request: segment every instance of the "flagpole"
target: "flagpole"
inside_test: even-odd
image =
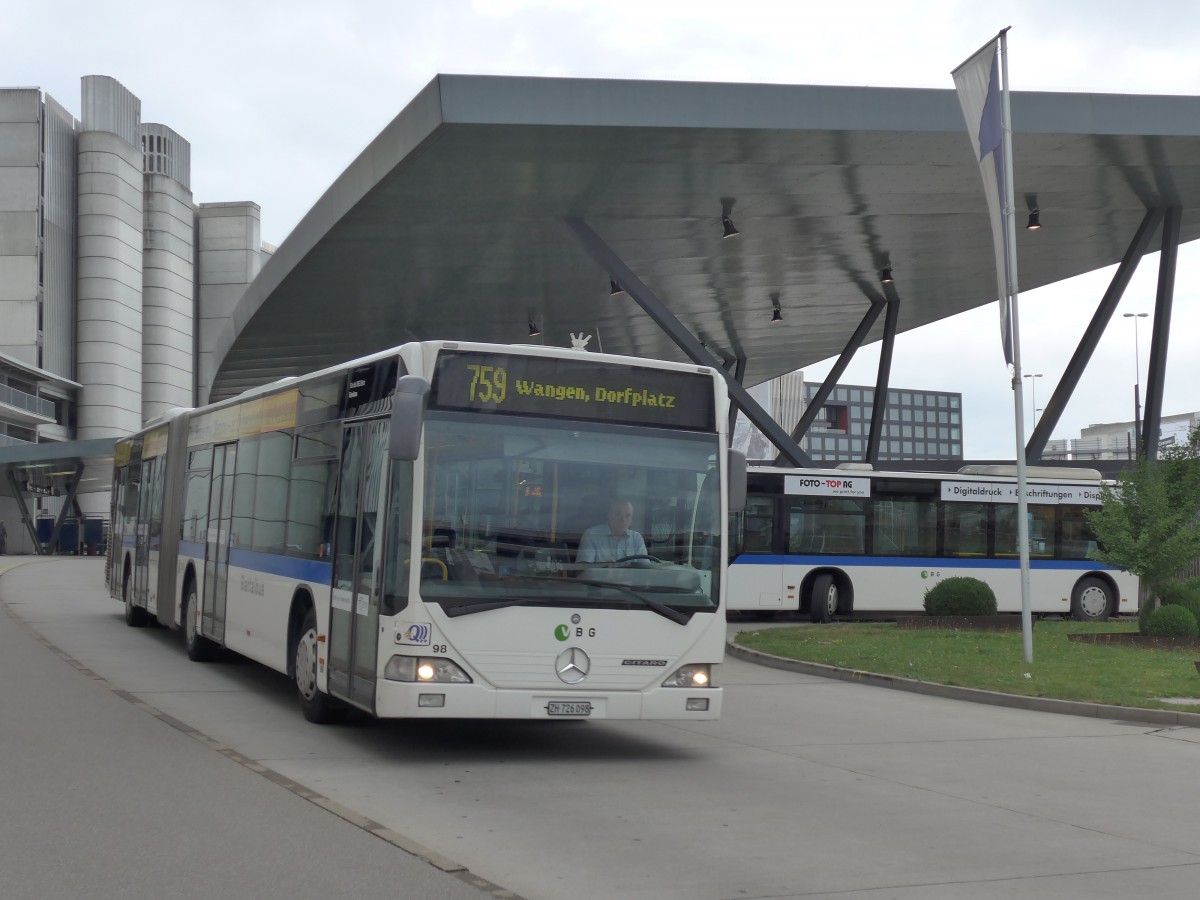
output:
[[[1017,474],[1017,539],[1019,548],[1023,646],[1025,663],[1032,663],[1033,659],[1030,575],[1027,470],[1026,464],[1018,302],[1019,293],[1017,272],[1015,207],[1012,155],[1011,113],[1007,59],[1007,27],[1000,32],[1002,116],[1005,176],[1004,216],[1008,248],[1007,259],[1012,334],[1014,414]]]

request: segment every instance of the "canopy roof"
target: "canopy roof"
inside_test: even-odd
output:
[[[681,361],[685,353],[627,296],[609,297],[609,274],[584,250],[564,220],[580,217],[709,349],[726,360],[746,359],[746,385],[838,355],[872,300],[881,299],[880,270],[891,263],[900,300],[898,327],[903,332],[995,300],[995,261],[979,171],[953,90],[552,79],[441,75],[420,92],[330,187],[248,287],[217,347],[213,401],[283,376],[297,375],[417,338],[529,343],[531,317],[548,343],[569,345],[571,332],[593,334],[592,349]],[[1038,207],[1043,229],[1018,234],[1019,281],[1025,291],[1119,262],[1149,206],[1182,206],[1181,243],[1200,237],[1200,97],[1014,93],[1011,99],[1018,216]],[[986,352],[1000,353],[994,333],[970,336]],[[722,211],[727,208],[740,234],[723,240]],[[776,294],[784,322],[770,324]],[[882,317],[867,340],[882,335]]]

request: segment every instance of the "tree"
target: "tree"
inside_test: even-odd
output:
[[[1186,442],[1162,449],[1159,460],[1138,460],[1133,468],[1120,474],[1115,487],[1103,485],[1101,489],[1102,507],[1088,514],[1088,520],[1101,545],[1096,554],[1100,560],[1135,574],[1145,582],[1152,601],[1158,597],[1163,585],[1172,579],[1200,554],[1200,427],[1191,431]]]

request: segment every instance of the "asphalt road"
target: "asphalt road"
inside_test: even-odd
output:
[[[22,566],[0,578],[0,670],[11,688],[0,695],[0,796],[8,813],[0,818],[0,897],[104,896],[195,895],[280,896],[375,896],[414,897],[485,896],[507,890],[531,900],[769,898],[1146,898],[1192,896],[1200,876],[1200,807],[1192,787],[1200,762],[1200,729],[1108,721],[981,705],[772,670],[730,658],[720,672],[727,691],[723,719],[710,723],[376,722],[362,718],[335,729],[311,726],[297,712],[284,678],[236,657],[205,666],[188,662],[175,634],[159,629],[129,629],[101,586],[102,560],[67,559]]]

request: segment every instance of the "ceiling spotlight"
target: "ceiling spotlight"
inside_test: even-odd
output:
[[[780,308],[776,307],[773,312],[772,318],[771,320],[772,324],[778,324],[783,322],[782,313]]]
[[[1040,210],[1035,207],[1030,211],[1028,221],[1026,227],[1027,230],[1039,230],[1041,226],[1040,223]]]
[[[610,296],[616,296],[625,293],[624,289],[619,284],[616,280],[610,278]]]
[[[882,269],[881,276],[881,283],[886,285],[894,283],[893,270],[891,265],[887,265]]]
[[[727,213],[722,215],[723,233],[722,238],[729,238],[739,234],[739,230],[735,227],[730,215]]]
[[[531,315],[529,319],[529,337],[536,337],[540,335],[541,331],[537,326],[534,317]]]

